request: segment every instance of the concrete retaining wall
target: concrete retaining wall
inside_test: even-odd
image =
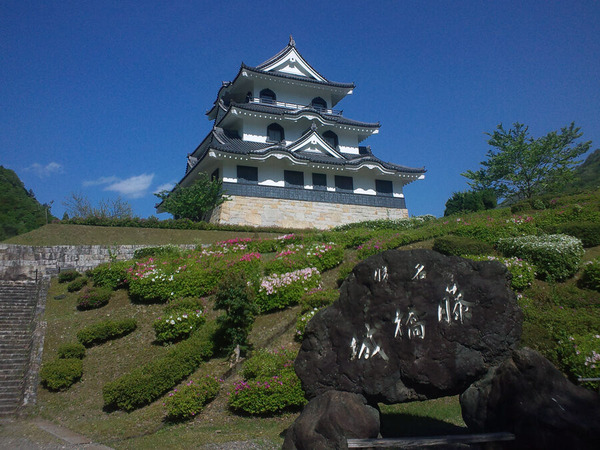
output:
[[[151,247],[147,245],[119,245],[107,246],[97,245],[30,246],[10,244],[0,244],[0,278],[6,280],[38,279],[46,275],[54,275],[65,269],[75,269],[82,272],[114,259],[119,260],[125,260],[132,259],[135,251],[142,248]],[[179,247],[192,250],[196,245],[180,245]]]

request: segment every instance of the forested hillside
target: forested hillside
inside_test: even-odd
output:
[[[46,223],[46,214],[44,206],[37,201],[32,191],[28,191],[22,182],[14,171],[0,166],[0,241],[4,240],[16,235],[27,232],[42,226]],[[49,215],[48,220],[53,219]]]
[[[600,149],[597,149],[587,157],[585,161],[575,169],[575,176],[576,180],[574,183],[574,187],[581,189],[594,189],[600,187]]]

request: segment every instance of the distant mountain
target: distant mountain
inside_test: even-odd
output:
[[[14,171],[0,166],[0,242],[13,236],[31,231],[46,224],[46,214],[45,207],[37,201],[32,191],[26,189],[23,183],[19,178]],[[47,221],[54,219],[50,214]]]
[[[575,177],[576,179],[573,184],[575,188],[587,190],[588,189],[595,189],[600,188],[600,148],[591,153],[582,164],[576,167],[575,172]]]

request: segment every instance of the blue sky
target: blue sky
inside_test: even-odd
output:
[[[0,2],[0,164],[15,171],[43,204],[54,200],[52,212],[62,218],[64,201],[74,192],[87,196],[94,203],[121,195],[141,218],[155,214],[153,192],[177,182],[184,173],[187,152],[192,152],[212,127],[204,113],[211,107],[222,81],[234,79],[241,62],[256,66],[282,49],[292,33],[301,54],[330,81],[355,82],[358,88],[338,105],[349,118],[383,124],[379,133],[365,141],[382,160],[427,169],[426,178],[404,188],[410,215],[443,214],[444,204],[453,192],[469,188],[460,173],[478,167],[488,149],[485,132],[492,132],[498,124],[526,123],[535,137],[575,122],[597,149],[600,145],[600,1],[363,1],[219,1],[18,1]]]

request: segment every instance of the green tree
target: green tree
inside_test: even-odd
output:
[[[4,240],[17,235],[31,231],[44,225],[48,222],[55,219],[49,212],[51,204],[40,204],[31,189],[27,190],[21,180],[13,170],[0,166],[0,241]]]
[[[510,199],[531,198],[536,195],[559,189],[569,183],[573,178],[573,167],[580,162],[575,159],[591,148],[591,142],[575,142],[584,134],[572,123],[558,132],[553,131],[542,137],[536,139],[529,134],[528,126],[516,122],[511,129],[505,130],[501,123],[493,133],[486,133],[490,138],[487,143],[493,148],[487,151],[487,160],[481,162],[482,168],[476,171],[469,170],[461,175],[471,180],[468,184],[476,190],[491,188],[497,191],[499,197]]]
[[[185,187],[178,185],[170,192],[165,190],[155,194],[161,201],[157,207],[158,211],[171,213],[176,219],[181,218],[186,218],[195,221],[201,221],[206,220],[208,214],[215,208],[223,203],[227,199],[223,197],[222,186],[222,180],[212,179],[205,173],[201,173],[197,180],[192,185]]]
[[[483,189],[478,191],[459,192],[455,192],[450,199],[446,202],[444,216],[446,216],[457,213],[472,212],[483,210],[492,209],[497,206],[497,201],[496,192],[491,189]]]

